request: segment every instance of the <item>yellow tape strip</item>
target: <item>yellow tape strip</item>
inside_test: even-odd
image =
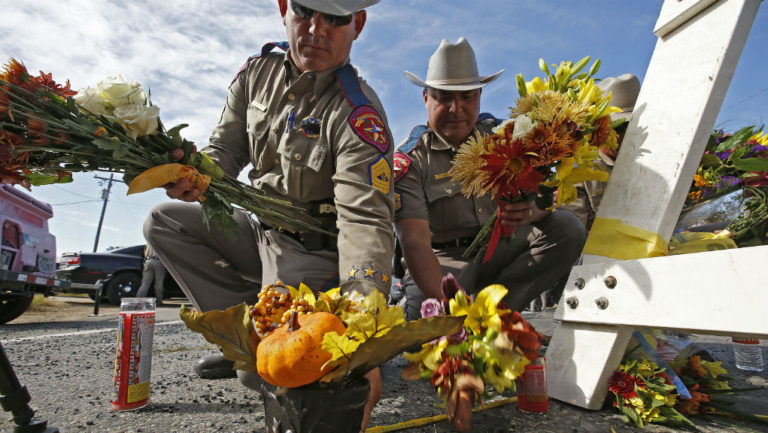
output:
[[[584,248],[584,253],[625,260],[664,256],[668,255],[668,243],[657,234],[625,224],[617,219],[597,218],[594,222]]]
[[[442,421],[447,419],[447,415],[445,414],[435,416],[415,419],[386,426],[375,426],[367,429],[364,433],[382,433],[395,431],[422,426]],[[500,400],[474,407],[471,411],[476,412],[497,407],[508,404],[513,403],[517,401],[517,397],[513,397],[502,400]]]

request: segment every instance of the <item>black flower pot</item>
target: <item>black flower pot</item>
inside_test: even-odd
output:
[[[264,400],[266,431],[270,433],[359,433],[370,386],[366,379],[362,379],[342,387],[335,387],[313,384],[297,388],[276,387],[262,380],[260,388],[260,392]]]

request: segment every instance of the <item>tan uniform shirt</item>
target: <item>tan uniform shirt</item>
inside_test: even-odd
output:
[[[489,196],[466,198],[461,192],[460,185],[452,181],[448,175],[456,150],[431,130],[421,136],[417,146],[405,155],[407,167],[403,167],[404,175],[399,170],[396,174],[395,190],[398,206],[395,215],[396,220],[411,218],[428,220],[433,242],[444,242],[466,237],[474,236],[487,220],[496,212],[497,205]],[[494,125],[492,121],[483,121],[476,124],[475,130],[489,135]],[[399,147],[397,158],[403,158],[404,154]]]
[[[343,288],[368,293],[373,286],[388,294],[393,250],[392,144],[391,135],[385,117],[371,123],[371,115],[361,116],[347,99],[333,71],[299,73],[288,54],[281,52],[250,58],[231,85],[224,110],[205,151],[217,161],[228,175],[236,176],[249,162],[253,166],[248,175],[253,186],[264,193],[308,207],[310,202],[332,199],[337,212],[339,277]],[[384,110],[374,91],[360,79],[359,84],[374,110],[383,116]],[[378,146],[365,141],[361,133],[367,133]]]

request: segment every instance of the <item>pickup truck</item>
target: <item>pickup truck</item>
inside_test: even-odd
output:
[[[106,252],[91,253],[87,252],[68,252],[62,253],[56,274],[59,279],[70,282],[75,287],[95,284],[100,280],[103,285],[103,294],[112,305],[119,305],[122,297],[134,297],[141,283],[143,264],[143,252],[145,245],[136,245],[111,250]],[[164,297],[184,296],[177,284],[170,274],[166,274],[164,286],[165,290]],[[154,296],[154,288],[150,288],[148,296]],[[95,299],[95,294],[88,295]]]
[[[50,204],[39,201],[22,191],[10,185],[0,184],[0,226],[2,230],[0,248],[0,324],[4,324],[16,318],[25,312],[32,302],[36,292],[48,296],[54,293],[69,290],[69,283],[56,279],[55,274],[56,252],[56,237],[49,232],[48,221],[54,214]]]

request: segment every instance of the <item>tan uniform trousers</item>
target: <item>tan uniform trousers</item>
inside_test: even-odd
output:
[[[158,256],[195,307],[201,311],[224,309],[242,302],[255,303],[262,286],[275,283],[279,279],[285,284],[297,287],[301,281],[317,291],[336,279],[338,272],[338,253],[328,250],[306,251],[302,244],[287,235],[271,229],[266,230],[246,213],[238,210],[234,215],[237,226],[234,236],[230,238],[213,224],[208,227],[203,222],[201,207],[197,204],[177,201],[159,203],[151,211],[143,227],[145,237],[155,249]]]
[[[520,311],[541,293],[549,289],[559,289],[558,282],[567,276],[580,255],[586,240],[586,234],[578,219],[573,213],[566,211],[556,211],[538,222],[517,228],[513,239],[500,241],[491,259],[486,263],[474,264],[474,258],[462,258],[465,247],[434,250],[444,275],[450,272],[456,277],[462,287],[470,294],[475,294],[487,286],[493,284],[503,284],[509,291],[503,300],[509,308]],[[419,319],[421,304],[426,298],[407,271],[403,281],[406,293],[404,307],[407,320]]]

